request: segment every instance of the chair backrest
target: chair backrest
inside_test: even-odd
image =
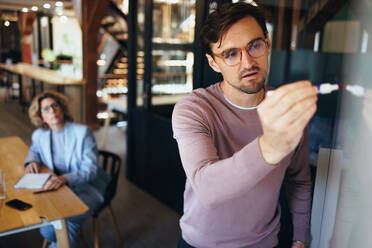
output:
[[[120,170],[121,164],[121,160],[119,156],[111,152],[106,151],[102,150],[99,150],[99,155],[98,157],[99,165],[106,173],[110,175],[111,178],[106,189],[104,196],[104,207],[112,200],[116,193],[117,187],[118,178]]]

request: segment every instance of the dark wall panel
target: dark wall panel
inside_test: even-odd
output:
[[[155,196],[177,212],[182,214],[183,204],[183,194],[185,183],[185,174],[183,170],[179,155],[178,147],[176,142],[173,138],[173,134],[170,120],[154,115],[150,116],[150,133],[149,148],[150,146],[149,155],[149,161],[147,173],[147,182],[149,187],[150,193]]]

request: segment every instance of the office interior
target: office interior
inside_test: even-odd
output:
[[[118,219],[122,242],[117,244],[107,216],[103,216],[101,231],[102,247],[175,247],[180,234],[178,220],[182,214],[185,177],[171,125],[172,110],[176,102],[193,90],[219,82],[222,78],[210,68],[198,41],[198,35],[207,14],[228,0],[41,0],[0,0],[0,121],[0,137],[19,136],[29,146],[33,129],[27,117],[27,109],[33,96],[45,89],[52,89],[63,93],[69,98],[74,120],[93,128],[98,147],[115,152],[122,157],[123,167],[113,207]],[[372,203],[368,188],[371,176],[371,153],[372,97],[370,92],[371,60],[372,2],[367,0],[247,0],[250,4],[263,6],[271,41],[270,66],[267,84],[273,87],[300,80],[309,80],[314,84],[339,84],[340,90],[318,96],[317,112],[309,124],[310,142],[310,164],[314,178],[313,207],[311,221],[312,248],[331,247],[330,239],[335,247],[371,247],[370,207]],[[41,247],[42,240],[35,231],[0,238],[0,247],[13,243],[15,247]],[[290,247],[292,230],[283,188],[280,200],[282,208],[281,231],[279,235],[281,247]],[[83,236],[78,244],[82,247],[92,247],[91,226],[83,225]],[[358,86],[362,93],[358,95],[346,90],[347,86]]]

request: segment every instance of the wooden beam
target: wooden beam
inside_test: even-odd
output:
[[[285,2],[287,1],[283,0],[280,0],[279,5],[278,23],[277,30],[276,47],[277,50],[281,50],[282,48],[282,43],[284,31],[284,26]]]
[[[19,16],[18,24],[21,35],[22,56],[22,61],[26,63],[32,64],[32,38],[33,24],[36,18],[36,13],[34,12],[21,12],[20,11]]]
[[[22,35],[27,35],[32,34],[33,28],[33,24],[36,18],[36,13],[34,12],[20,12],[19,17],[18,26],[19,24],[19,29]]]
[[[98,128],[98,124],[96,116],[98,110],[98,106],[96,93],[97,89],[97,74],[98,68],[96,62],[98,58],[98,34],[101,21],[104,16],[109,5],[110,0],[81,0],[82,27],[83,51],[83,78],[85,83],[84,90],[84,123],[94,129]]]
[[[292,24],[291,37],[290,50],[296,50],[297,46],[298,35],[299,25],[300,12],[301,4],[301,0],[294,0],[293,3],[293,7]]]
[[[2,15],[2,11],[0,8],[0,36],[4,35],[2,34],[3,30],[3,24]],[[2,51],[1,53],[2,45],[2,40],[0,37],[0,63],[3,63],[2,58]]]
[[[167,4],[167,3],[161,5],[162,13],[162,29],[163,33],[162,34],[162,38],[171,38],[171,26],[172,8],[171,4]]]

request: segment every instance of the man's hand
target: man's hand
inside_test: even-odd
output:
[[[53,175],[45,184],[43,188],[44,190],[57,189],[66,183],[67,181],[66,177],[62,176],[59,176]]]
[[[33,162],[35,161],[28,163],[28,164],[25,169],[25,173],[39,173],[40,171],[40,167],[37,162]]]
[[[275,164],[279,162],[287,155],[294,150],[300,141],[303,134],[304,129],[316,111],[317,89],[311,85],[311,82],[307,81],[301,81],[285,85],[276,89],[274,93],[263,101],[258,107],[258,113],[263,130],[263,135],[259,138],[259,142],[262,154],[265,161],[271,164]]]
[[[307,248],[307,244],[302,242],[296,241],[297,242],[293,242],[292,247],[293,248]]]

